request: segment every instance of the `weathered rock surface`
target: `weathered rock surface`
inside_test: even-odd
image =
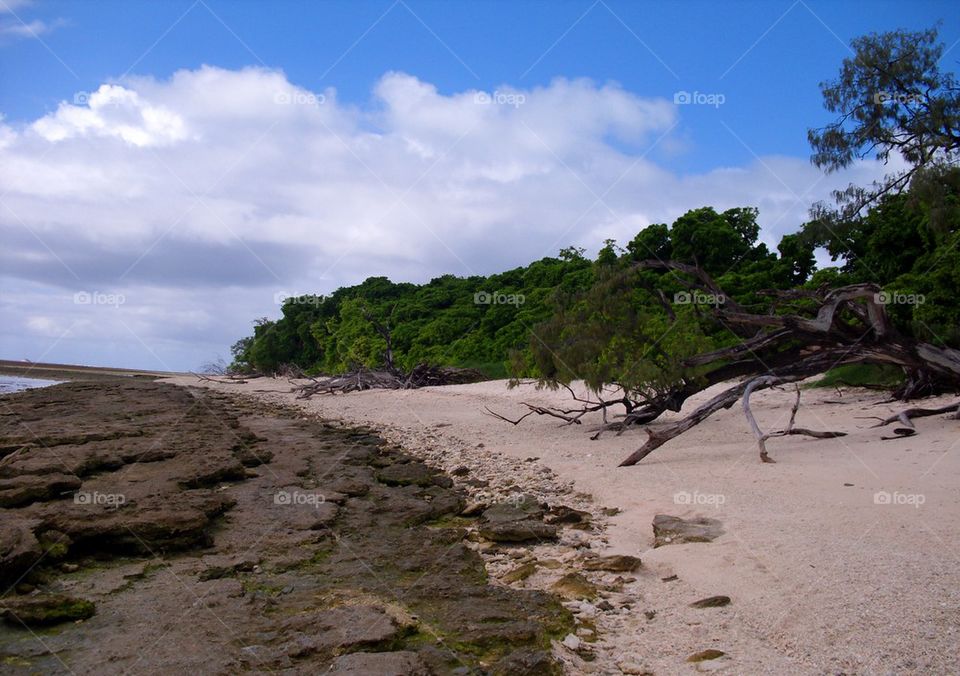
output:
[[[549,641],[572,630],[572,615],[548,593],[490,585],[481,556],[464,543],[466,532],[455,518],[464,508],[464,495],[445,476],[388,445],[369,429],[347,429],[253,401],[141,380],[121,379],[93,383],[75,382],[6,397],[10,415],[0,416],[0,477],[6,490],[30,485],[31,498],[0,509],[0,576],[23,593],[6,592],[0,601],[19,615],[38,599],[58,599],[63,624],[41,642],[12,620],[0,625],[0,662],[44,673],[357,673],[449,673],[462,666],[475,673],[555,673]],[[520,499],[496,526],[549,537],[557,529],[539,520],[543,509]],[[30,620],[38,624],[56,617],[50,604]],[[71,487],[65,495],[49,488],[64,477]],[[31,441],[25,423],[43,443]]]
[[[87,619],[95,615],[95,606],[91,601],[63,595],[41,594],[19,597],[7,597],[0,600],[0,614],[6,622],[15,626],[37,627]]]
[[[371,676],[375,674],[382,676],[430,676],[430,672],[418,653],[409,651],[375,652],[359,652],[341,656],[334,660],[328,673],[346,676]]]
[[[523,520],[484,524],[479,528],[479,532],[482,537],[495,542],[515,543],[544,540],[555,540],[558,536],[557,527],[552,525],[530,519]]]

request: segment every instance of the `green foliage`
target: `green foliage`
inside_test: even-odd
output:
[[[893,389],[902,383],[904,379],[904,372],[895,366],[875,364],[848,364],[831,369],[821,378],[810,384],[810,387],[828,387],[833,388],[841,386],[852,387],[861,387],[873,389]]]
[[[821,84],[824,106],[838,117],[824,128],[808,130],[808,139],[813,150],[812,161],[817,166],[832,172],[847,167],[858,160],[872,156],[885,163],[895,154],[901,156],[910,167],[886,177],[869,188],[852,185],[835,193],[838,209],[820,205],[819,219],[840,224],[858,217],[866,206],[874,204],[883,196],[903,192],[918,172],[939,166],[955,166],[957,152],[960,148],[960,89],[954,75],[940,70],[945,45],[938,41],[938,29],[934,28],[920,31],[899,30],[859,37],[852,41],[853,55],[843,61],[838,78]]]

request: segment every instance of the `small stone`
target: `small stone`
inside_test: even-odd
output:
[[[623,572],[632,572],[638,569],[642,563],[640,558],[627,555],[614,555],[612,556],[598,557],[593,557],[585,559],[582,565],[585,570],[596,571]]]
[[[60,564],[60,568],[62,572],[69,574],[78,571],[80,567],[77,564],[64,562]]]
[[[481,514],[488,506],[486,502],[479,501],[467,503],[466,507],[461,511],[460,516],[467,517],[472,517]]]
[[[537,568],[536,563],[532,562],[528,562],[506,573],[501,579],[504,583],[509,584],[521,581],[526,579],[535,573]]]
[[[577,651],[580,647],[582,642],[580,638],[574,634],[568,634],[561,642],[564,646],[573,651]]]
[[[690,604],[691,607],[696,608],[706,608],[721,607],[729,605],[731,602],[730,596],[721,595],[717,595],[701,599]]]
[[[652,671],[643,665],[632,661],[618,661],[616,665],[622,674],[626,674],[632,676],[647,676],[653,673]]]
[[[594,599],[597,595],[597,587],[583,576],[577,573],[567,573],[551,586],[551,590],[558,594],[561,597],[573,600],[586,599]]]
[[[460,465],[452,470],[451,474],[455,476],[464,476],[470,473],[470,468],[464,465]]]
[[[654,517],[653,526],[655,540],[654,548],[672,544],[677,544],[699,542],[710,542],[724,533],[721,522],[715,519],[703,517],[688,520],[669,515],[659,514]]]
[[[695,663],[709,660],[714,660],[727,654],[722,651],[714,649],[708,649],[696,653],[689,656],[685,661]]]
[[[614,610],[614,606],[606,600],[601,600],[596,606],[598,609],[606,612]]]
[[[655,618],[657,613],[656,610],[647,610],[649,611],[644,611],[644,615],[648,621],[652,620]]]
[[[665,582],[669,582],[676,581],[679,579],[677,575],[674,575],[676,574],[661,578],[661,581]]]

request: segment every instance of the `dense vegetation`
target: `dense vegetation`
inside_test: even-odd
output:
[[[336,373],[359,365],[382,366],[386,343],[374,324],[389,327],[395,364],[404,369],[421,362],[479,368],[491,377],[536,376],[563,381],[582,376],[597,387],[602,382],[652,383],[677,377],[672,371],[679,358],[728,344],[737,337],[709,318],[703,307],[720,300],[692,292],[672,272],[636,268],[633,264],[646,259],[673,260],[700,265],[737,302],[756,311],[768,306],[771,297],[758,293],[765,290],[840,285],[869,281],[882,285],[890,298],[889,309],[903,332],[939,344],[958,346],[960,339],[960,171],[952,169],[924,179],[936,183],[943,199],[933,204],[915,191],[886,197],[855,225],[840,232],[814,221],[782,239],[775,254],[759,241],[758,211],[745,207],[719,213],[709,207],[694,209],[670,224],[650,225],[622,248],[609,240],[592,262],[575,249],[490,277],[441,276],[425,284],[394,283],[383,277],[371,277],[359,285],[341,288],[327,296],[303,296],[285,300],[279,321],[258,320],[254,335],[234,345],[235,366],[270,372],[287,363],[317,373]],[[822,246],[841,264],[815,271],[813,249]]]
[[[709,307],[729,303],[752,314],[789,313],[804,303],[803,291],[870,282],[883,288],[882,301],[901,335],[941,347],[960,347],[960,171],[955,160],[960,144],[960,95],[952,75],[939,73],[938,64],[942,50],[935,29],[916,33],[900,31],[856,39],[854,56],[845,60],[838,80],[821,85],[827,109],[840,115],[835,123],[810,132],[814,163],[832,172],[872,153],[882,159],[898,152],[910,165],[868,189],[852,186],[836,195],[836,206],[814,205],[810,221],[780,240],[775,253],[759,240],[758,210],[746,206],[719,212],[708,206],[691,210],[670,224],[650,224],[622,248],[609,239],[592,261],[574,247],[521,268],[485,277],[442,276],[422,286],[375,277],[325,296],[303,296],[285,301],[280,320],[258,319],[253,334],[233,346],[234,368],[272,372],[289,363],[312,373],[330,373],[391,363],[403,370],[420,363],[478,368],[490,377],[517,376],[536,377],[551,387],[582,377],[598,392],[606,385],[618,385],[632,404],[659,398],[697,381],[700,374],[689,358],[738,343],[746,337],[725,325]],[[648,261],[685,263],[706,272],[725,296],[695,290],[679,271]],[[814,251],[824,249],[837,265],[816,270]],[[778,291],[793,290],[790,302],[775,302]]]

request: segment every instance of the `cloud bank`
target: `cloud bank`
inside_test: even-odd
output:
[[[0,293],[2,357],[192,369],[248,332],[253,317],[279,315],[276,296],[329,290],[375,275],[420,282],[443,273],[484,274],[513,267],[577,244],[594,252],[606,237],[625,242],[651,222],[669,222],[692,207],[759,206],[764,240],[771,245],[803,223],[808,205],[851,181],[866,183],[883,172],[866,163],[843,175],[825,177],[803,158],[767,156],[740,167],[722,166],[706,173],[683,176],[666,168],[664,158],[677,146],[683,108],[665,99],[640,97],[615,85],[559,78],[543,88],[445,93],[407,73],[388,72],[374,85],[369,102],[358,106],[339,101],[335,89],[314,92],[292,85],[281,72],[256,68],[237,70],[205,67],[177,72],[170,79],[132,78],[73,95],[45,117],[18,126],[0,122]],[[748,134],[725,122],[719,133]]]

